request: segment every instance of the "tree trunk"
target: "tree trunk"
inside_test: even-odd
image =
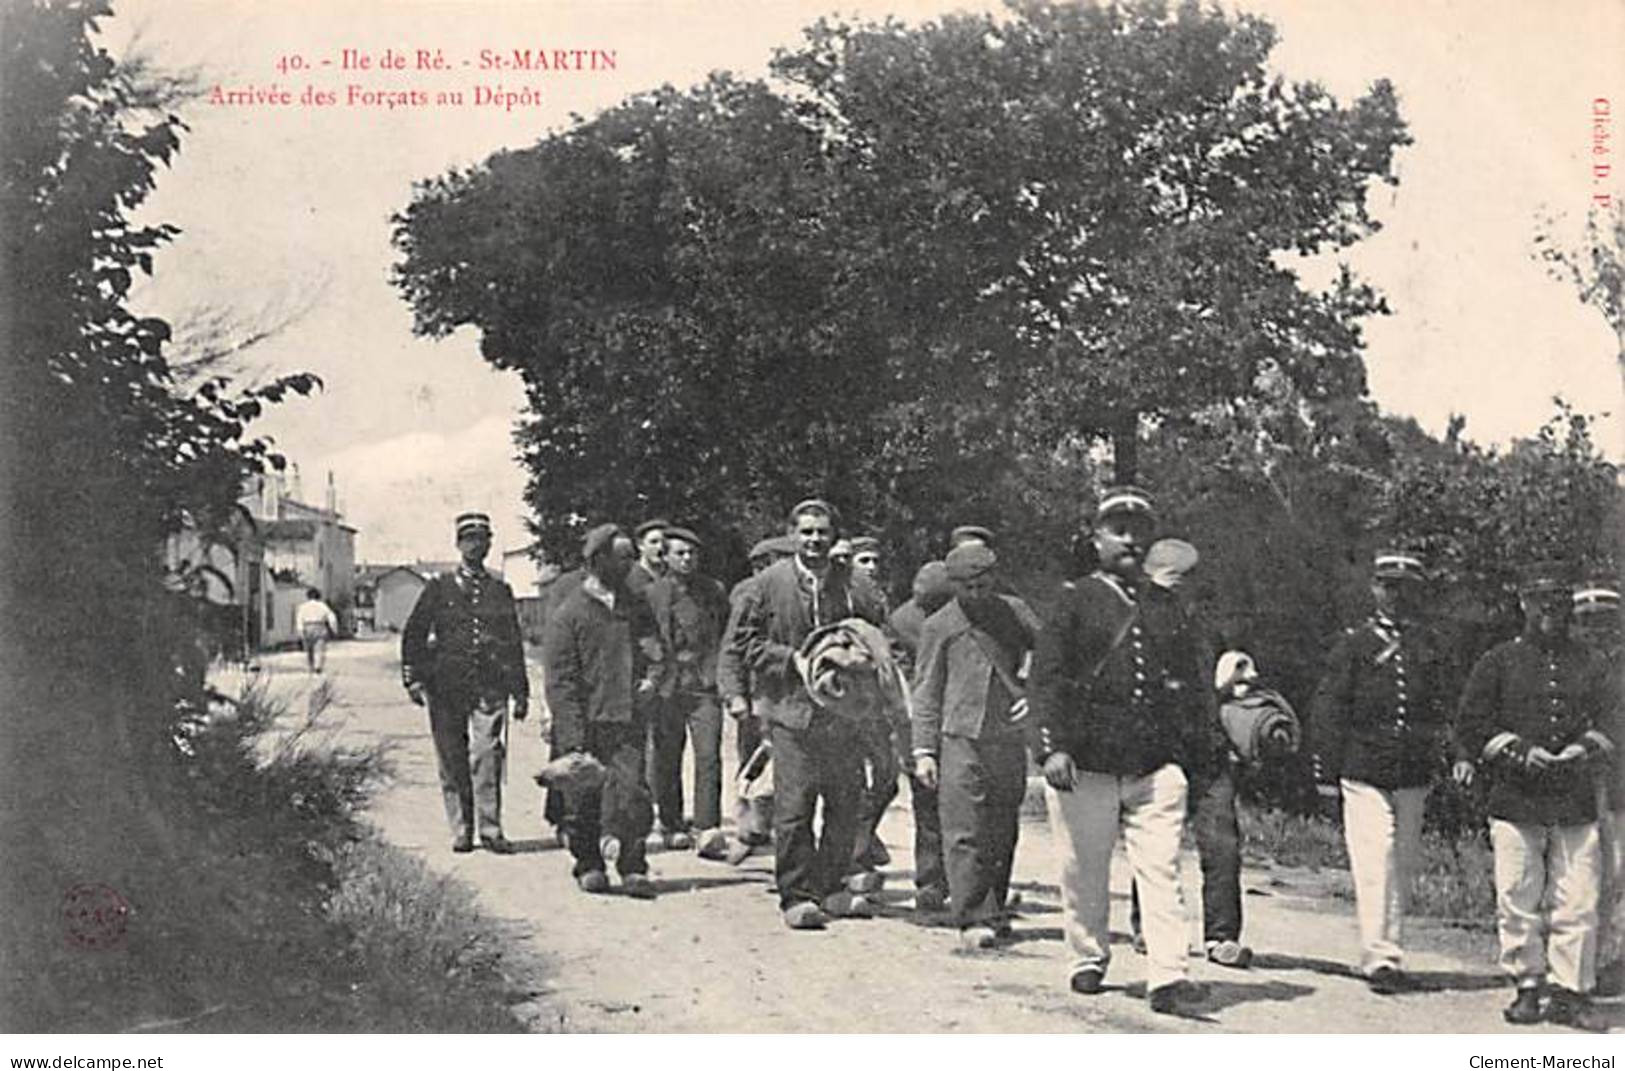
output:
[[[1137,435],[1139,423],[1138,411],[1132,411],[1114,419],[1111,430],[1113,449],[1113,480],[1119,484],[1131,484],[1136,482],[1138,477],[1138,446]]]

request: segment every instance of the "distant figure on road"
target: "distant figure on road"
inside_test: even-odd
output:
[[[456,518],[456,544],[462,560],[455,572],[435,576],[424,588],[403,629],[401,647],[403,681],[414,703],[428,706],[447,818],[453,830],[453,852],[472,851],[477,818],[481,845],[503,855],[512,851],[501,826],[501,795],[509,698],[513,699],[513,718],[520,722],[527,716],[529,695],[520,628],[510,587],[482,565],[493,543],[489,517],[482,513],[463,513]]]
[[[334,612],[323,599],[321,591],[313,586],[306,590],[307,599],[296,608],[295,621],[307,661],[307,667],[311,673],[322,673],[324,668],[326,647],[329,639],[338,633],[338,621]]]

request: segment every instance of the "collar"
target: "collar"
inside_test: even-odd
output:
[[[1116,575],[1105,570],[1096,570],[1092,575],[1102,581],[1128,605],[1135,605],[1137,601],[1135,590]]]
[[[466,585],[483,583],[489,575],[483,566],[471,568],[465,563],[459,563],[456,572],[456,576],[460,584]]]
[[[588,596],[598,601],[608,609],[613,612],[615,608],[616,598],[616,592],[605,585],[596,575],[588,573],[583,580],[581,588]]]
[[[804,565],[798,554],[791,557],[798,578],[805,584],[809,584],[815,589],[826,584],[832,567],[827,564],[823,578]]]

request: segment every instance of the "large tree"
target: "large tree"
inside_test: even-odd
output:
[[[917,26],[819,21],[799,48],[778,55],[769,85],[716,78],[692,91],[645,94],[531,148],[423,184],[397,221],[398,281],[427,334],[477,326],[487,359],[524,375],[533,412],[519,435],[543,536],[564,538],[574,513],[631,516],[651,508],[696,518],[765,519],[803,489],[836,495],[858,521],[921,547],[950,514],[1058,532],[1072,520],[1056,492],[1089,477],[1090,444],[1111,437],[1119,476],[1132,476],[1143,429],[1242,401],[1283,376],[1310,405],[1358,396],[1364,388],[1359,319],[1382,308],[1379,296],[1344,272],[1324,294],[1305,289],[1286,261],[1347,246],[1376,229],[1364,206],[1370,183],[1393,180],[1392,151],[1407,140],[1387,84],[1345,107],[1312,84],[1289,85],[1266,69],[1274,31],[1258,19],[1143,1],[1121,5],[1015,3],[1003,17],[955,16]]]

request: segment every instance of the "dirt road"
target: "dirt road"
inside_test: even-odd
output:
[[[504,824],[521,852],[510,856],[450,853],[425,713],[408,702],[399,684],[395,642],[361,640],[332,646],[327,677],[339,697],[332,719],[355,742],[388,741],[397,775],[377,799],[371,816],[386,838],[476,888],[484,910],[508,924],[533,999],[519,1009],[538,1030],[681,1032],[1053,1032],[1108,1031],[1348,1032],[1505,1032],[1499,1011],[1510,995],[1493,963],[1493,939],[1415,922],[1408,940],[1420,991],[1389,999],[1372,995],[1349,967],[1359,955],[1350,902],[1328,895],[1329,884],[1347,876],[1249,868],[1244,874],[1247,940],[1260,953],[1252,970],[1238,973],[1192,958],[1193,976],[1211,984],[1211,998],[1195,1018],[1152,1015],[1143,1000],[1144,962],[1127,944],[1126,875],[1116,866],[1113,922],[1119,942],[1104,994],[1086,999],[1066,991],[1053,851],[1043,818],[1025,823],[1016,862],[1016,883],[1025,898],[1015,943],[1001,950],[959,952],[954,931],[921,923],[911,909],[910,817],[906,791],[881,828],[892,855],[883,918],[837,922],[824,932],[793,933],[782,926],[771,890],[771,860],[757,855],[739,869],[676,852],[651,856],[660,897],[652,902],[579,893],[570,877],[570,858],[542,834],[541,793],[529,777],[547,757],[533,718],[514,731]],[[278,693],[297,695],[312,686],[297,654],[269,656],[263,670]],[[1616,1033],[1625,1023],[1625,1007],[1612,1006]]]

